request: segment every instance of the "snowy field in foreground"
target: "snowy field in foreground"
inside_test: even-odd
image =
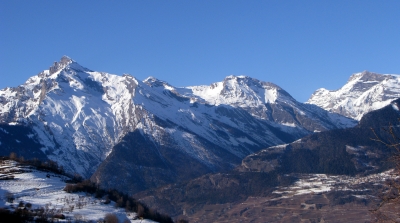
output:
[[[107,213],[115,214],[119,219],[120,222],[145,222],[149,223],[155,221],[135,219],[137,214],[133,212],[127,212],[121,208],[115,208],[115,203],[104,204],[105,199],[97,199],[90,195],[83,193],[68,193],[62,190],[66,185],[65,181],[67,177],[60,175],[50,173],[50,177],[47,177],[48,173],[25,167],[18,166],[16,162],[12,161],[7,161],[0,164],[0,177],[5,175],[6,172],[11,172],[15,179],[9,180],[0,180],[0,207],[5,208],[17,207],[20,201],[33,204],[31,209],[43,208],[46,210],[52,210],[56,213],[60,213],[65,215],[66,219],[82,220],[87,221],[96,221],[104,218]],[[15,200],[11,203],[7,202],[6,194],[13,193]]]

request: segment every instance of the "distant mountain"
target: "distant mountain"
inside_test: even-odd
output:
[[[383,107],[389,104],[394,99],[400,98],[400,75],[379,74],[366,71],[364,72],[353,74],[345,85],[341,88],[335,91],[331,91],[323,88],[316,90],[306,103],[316,105],[328,111],[337,113],[357,120],[361,119],[363,115],[369,112]]]
[[[250,155],[243,159],[242,164],[232,171],[223,173],[208,174],[186,182],[168,185],[133,195],[149,205],[173,216],[183,216],[192,221],[202,221],[213,222],[221,220],[233,222],[249,221],[254,218],[256,223],[262,215],[264,220],[289,222],[296,221],[300,218],[312,220],[323,219],[358,222],[364,222],[370,218],[371,203],[377,202],[377,193],[388,176],[383,172],[394,167],[394,163],[390,162],[391,155],[395,152],[383,144],[372,139],[376,138],[372,130],[373,129],[379,138],[386,141],[392,137],[383,129],[393,124],[396,136],[400,135],[400,130],[398,125],[400,114],[400,98],[383,108],[371,112],[363,116],[359,124],[353,128],[332,130],[309,135],[291,143],[271,147]],[[307,205],[314,205],[308,211]],[[315,183],[307,183],[310,179]],[[286,191],[283,195],[278,191]],[[327,205],[327,209],[321,208]],[[335,213],[340,213],[337,217]]]
[[[200,100],[211,105],[228,105],[237,108],[242,108],[255,117],[262,120],[267,120],[275,124],[292,127],[302,128],[309,132],[318,131],[335,128],[344,128],[354,126],[355,122],[337,115],[323,112],[314,106],[297,102],[293,97],[280,87],[272,83],[260,81],[256,79],[245,76],[228,76],[221,82],[214,83],[209,86],[202,86],[188,87],[191,91],[182,91],[182,94],[193,97],[194,94]]]
[[[232,169],[246,156],[267,147],[290,142],[311,133],[332,129],[350,127],[357,123],[353,120],[324,110],[314,105],[299,103],[285,91],[276,85],[244,76],[228,76],[224,81],[205,86],[197,86],[182,88],[176,88],[165,82],[152,77],[140,81],[129,75],[119,76],[107,73],[93,71],[80,65],[70,58],[65,56],[48,69],[30,78],[19,87],[0,90],[0,123],[29,128],[29,139],[35,142],[35,150],[60,164],[69,172],[89,177],[94,173],[91,179],[107,187],[118,187],[132,192],[180,180],[192,178],[210,172]],[[7,156],[11,150],[22,156],[19,146],[15,144],[6,144],[7,140],[0,138],[0,152]]]

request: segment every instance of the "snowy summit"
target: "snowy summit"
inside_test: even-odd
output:
[[[361,119],[363,115],[371,111],[376,110],[390,104],[391,101],[400,97],[400,75],[384,74],[380,74],[364,71],[364,72],[353,74],[342,88],[332,91],[323,88],[316,90],[306,103],[313,104],[329,111],[337,113],[357,120]]]

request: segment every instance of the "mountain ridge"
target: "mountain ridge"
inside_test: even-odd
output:
[[[212,202],[217,202],[220,198],[230,202],[261,193],[269,196],[274,186],[291,184],[296,177],[284,175],[290,172],[299,172],[309,174],[345,174],[374,173],[386,168],[378,162],[388,154],[371,147],[360,146],[335,139],[353,140],[370,133],[365,127],[370,123],[380,123],[390,117],[385,115],[379,116],[367,114],[358,123],[352,119],[327,111],[315,104],[298,102],[287,92],[275,84],[244,76],[228,76],[222,81],[206,85],[183,87],[175,87],[152,76],[141,81],[130,75],[118,75],[90,70],[65,55],[61,60],[16,88],[0,89],[0,155],[8,155],[12,151],[23,157],[55,160],[69,173],[77,173],[107,189],[114,188],[129,194],[142,194],[149,203],[176,202],[170,198],[158,200],[152,194],[149,199],[149,191],[165,190],[172,193],[178,192],[179,200],[184,198],[183,190],[174,186],[186,185],[193,202],[204,194],[212,196]],[[364,72],[349,78],[349,85],[342,87],[342,95],[349,95],[358,100],[358,93],[366,98],[372,92],[371,103],[380,98],[392,99],[395,95],[386,93],[396,93],[397,80],[394,75],[390,77]],[[399,111],[397,101],[387,111],[391,117]],[[385,90],[381,82],[391,83],[391,88]],[[369,91],[379,84],[383,91]],[[172,215],[187,212],[177,208]],[[244,197],[231,198],[232,192]],[[190,211],[196,211],[197,207],[192,206]],[[205,188],[197,188],[200,183]],[[354,133],[357,128],[363,131]],[[329,147],[323,144],[330,141]],[[378,106],[369,106],[372,110]]]
[[[370,111],[381,108],[389,104],[393,100],[400,97],[400,75],[388,74],[380,74],[367,71],[353,74],[344,86],[337,90],[329,90],[322,88],[319,89],[314,92],[306,103],[316,105],[328,111],[333,112],[358,120],[362,119],[362,116]]]
[[[265,147],[289,142],[316,131],[352,126],[356,123],[350,119],[328,112],[313,105],[303,104],[295,100],[285,91],[274,84],[243,76],[227,76],[224,81],[205,86],[196,86],[181,88],[173,87],[166,82],[150,77],[143,82],[130,75],[119,76],[103,72],[93,71],[80,65],[69,57],[64,56],[59,62],[55,62],[50,68],[28,79],[25,83],[16,88],[7,88],[0,91],[0,122],[13,125],[24,125],[32,129],[34,137],[42,146],[40,150],[49,158],[59,163],[69,172],[76,173],[89,177],[96,172],[94,179],[101,178],[98,168],[124,139],[129,133],[138,132],[145,138],[134,135],[140,140],[148,141],[158,157],[161,153],[162,161],[168,163],[165,176],[180,175],[175,179],[184,179],[193,176],[190,172],[190,164],[187,165],[188,172],[179,172],[173,158],[175,154],[180,154],[182,160],[186,158],[193,161],[191,165],[203,167],[201,172],[191,170],[196,175],[232,168],[239,163],[242,158]],[[156,186],[155,179],[150,177],[146,184]],[[131,168],[141,170],[140,165],[129,163]],[[133,143],[125,144],[126,149],[135,148]],[[148,166],[153,174],[157,174],[154,168]],[[116,168],[109,166],[103,170]],[[128,157],[118,157],[124,159],[131,159]]]

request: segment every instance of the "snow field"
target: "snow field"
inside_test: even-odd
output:
[[[121,208],[115,208],[115,201],[104,205],[105,199],[97,199],[90,195],[83,193],[68,193],[62,190],[67,185],[64,181],[68,179],[64,176],[45,172],[26,167],[19,166],[15,161],[0,163],[0,177],[9,174],[15,175],[13,180],[0,180],[0,207],[7,208],[17,207],[20,202],[33,204],[31,210],[43,208],[46,212],[56,214],[62,214],[66,217],[65,221],[73,219],[87,221],[97,221],[104,218],[107,213],[115,214],[121,223],[127,220],[131,222],[145,222],[150,223],[155,221],[144,219],[136,219],[136,213],[132,212],[127,212]],[[6,197],[8,193],[12,193],[16,199],[12,203],[8,202]]]
[[[356,176],[354,177],[343,175],[337,175],[315,174],[302,174],[299,179],[292,186],[286,187],[282,187],[278,188],[272,193],[283,195],[284,198],[300,195],[306,194],[326,192],[333,190],[350,191],[355,191],[360,189],[354,189],[365,183],[369,183],[380,184],[389,179],[394,179],[393,170],[389,170],[381,173],[368,175],[369,176],[360,177]]]

